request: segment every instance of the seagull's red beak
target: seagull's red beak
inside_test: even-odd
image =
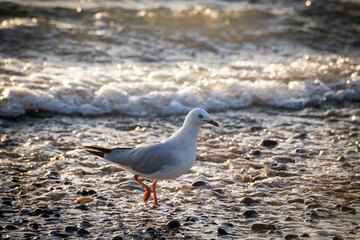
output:
[[[213,125],[217,127],[219,127],[219,125],[216,121],[212,120],[206,122],[208,122],[208,123]]]

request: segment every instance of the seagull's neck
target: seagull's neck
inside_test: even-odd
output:
[[[198,134],[201,126],[192,124],[185,122],[181,128],[171,136],[168,140],[169,140],[175,143],[184,147],[185,147],[189,146],[190,148],[197,147]]]

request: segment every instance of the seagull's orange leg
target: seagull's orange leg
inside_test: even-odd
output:
[[[143,199],[144,203],[146,204],[151,195],[151,191],[150,187],[149,187],[137,178],[140,176],[136,175],[134,177],[135,181],[136,181],[140,184],[145,188],[145,192],[142,199]]]
[[[157,181],[158,180],[155,180],[152,185],[152,188],[154,197],[154,201],[153,205],[155,205],[159,207],[160,205],[157,200],[156,192],[155,189]]]

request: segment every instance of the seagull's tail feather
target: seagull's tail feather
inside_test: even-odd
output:
[[[109,153],[113,150],[111,148],[107,148],[98,146],[83,146],[83,149],[88,152],[101,157],[104,157],[104,155]]]

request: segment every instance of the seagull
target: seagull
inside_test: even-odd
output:
[[[151,188],[139,180],[139,176],[145,179],[154,180],[152,184],[152,189],[154,197],[153,206],[160,206],[158,202],[155,189],[158,180],[168,180],[177,178],[189,171],[194,164],[196,157],[198,134],[201,126],[205,124],[210,124],[219,127],[218,123],[210,118],[209,114],[204,110],[200,108],[195,108],[188,113],[181,128],[176,131],[173,135],[166,139],[156,143],[141,145],[134,148],[108,148],[96,146],[83,146],[84,150],[88,152],[101,157],[117,164],[121,167],[134,175],[134,180],[145,188],[145,192],[142,198],[145,205],[151,196]]]

